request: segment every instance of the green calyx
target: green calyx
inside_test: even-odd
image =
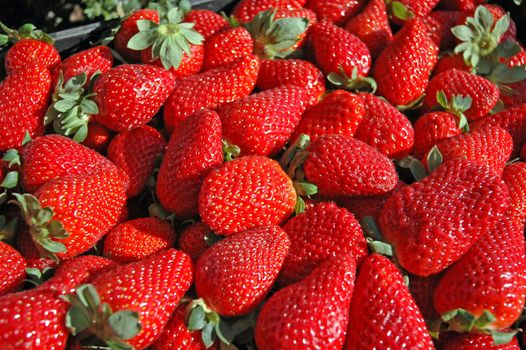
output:
[[[264,59],[285,58],[294,52],[294,46],[301,38],[302,34],[304,34],[308,26],[309,19],[296,17],[275,19],[276,10],[268,10],[258,13],[252,21],[245,24],[245,28],[249,31],[254,40],[254,53]]]
[[[42,284],[53,276],[55,272],[55,270],[49,267],[45,267],[41,270],[37,268],[26,268],[27,279],[25,280],[35,286],[38,286]]]
[[[119,310],[114,312],[107,303],[102,303],[99,295],[95,287],[91,284],[85,284],[78,287],[75,294],[61,297],[72,305],[66,313],[66,326],[73,336],[78,336],[79,340],[89,339],[94,342],[102,342],[101,345],[113,350],[133,350],[134,348],[126,342],[136,336],[142,329],[138,312],[127,310]]]
[[[23,39],[33,39],[43,41],[51,45],[55,44],[54,43],[54,39],[48,34],[36,28],[33,24],[27,23],[23,25],[16,30],[8,27],[0,21],[0,29],[6,34],[0,34],[0,46],[4,46],[10,43],[14,43]]]
[[[375,93],[377,89],[377,85],[375,80],[371,77],[363,77],[358,75],[358,68],[354,67],[350,78],[346,73],[341,65],[339,67],[339,73],[330,72],[327,78],[333,85],[342,88],[349,91],[356,92],[364,92]]]
[[[433,173],[443,162],[443,157],[440,151],[436,145],[427,153],[426,160],[427,167],[429,174]]]
[[[388,3],[389,7],[388,8],[391,15],[403,21],[410,19],[415,17],[413,13],[402,3],[398,1],[391,1],[389,2]]]
[[[439,90],[436,95],[436,99],[438,103],[443,109],[452,114],[456,116],[458,120],[458,127],[464,132],[469,132],[469,127],[467,118],[463,112],[468,111],[472,104],[472,99],[469,95],[465,97],[461,95],[453,95],[449,102],[443,90]]]
[[[222,147],[223,151],[224,158],[226,162],[230,161],[239,156],[241,150],[238,146],[230,143],[226,140],[224,139],[222,140],[223,148]]]
[[[160,25],[148,20],[141,20],[137,21],[137,26],[140,31],[129,40],[127,47],[133,50],[141,51],[151,47],[152,56],[150,61],[154,61],[160,58],[162,64],[165,69],[175,68],[176,69],[180,66],[184,54],[191,58],[191,45],[202,45],[204,38],[201,34],[194,30],[195,23],[189,23],[183,22],[184,16],[184,12],[178,8],[173,8],[161,17]]]
[[[46,125],[53,123],[54,131],[65,136],[73,136],[73,140],[80,142],[84,141],[88,133],[88,123],[91,117],[99,113],[98,105],[92,100],[96,93],[92,92],[93,84],[101,73],[95,73],[90,80],[90,85],[86,90],[84,87],[87,82],[87,77],[86,73],[82,73],[70,79],[64,85],[64,77],[62,72],[61,72],[52,98],[53,102],[46,112],[44,121]]]
[[[0,241],[6,243],[10,244],[14,244],[16,240],[16,235],[18,224],[18,218],[15,218],[8,222],[6,216],[2,215],[0,215]]]
[[[374,218],[370,216],[364,216],[361,221],[360,224],[365,235],[369,248],[371,252],[383,255],[389,257],[393,257],[394,254],[392,246],[384,242],[383,237],[379,228]]]
[[[397,108],[398,110],[403,112],[420,108],[423,104],[425,96],[425,94],[422,94],[414,100],[405,105],[398,105]]]
[[[58,262],[56,254],[66,252],[65,244],[55,241],[67,238],[69,234],[64,228],[61,222],[53,219],[54,213],[51,207],[42,208],[41,204],[37,198],[30,194],[24,194],[12,193],[15,198],[12,202],[20,207],[22,216],[29,228],[29,233],[42,257],[50,258]]]
[[[425,167],[420,160],[412,156],[406,156],[408,157],[404,158],[397,162],[399,167],[406,169],[410,169],[409,170],[416,181],[419,181],[423,179],[429,175]]]

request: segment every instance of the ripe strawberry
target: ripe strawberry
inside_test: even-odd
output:
[[[148,123],[159,110],[174,88],[175,77],[170,73],[156,66],[124,64],[112,69],[103,75],[95,82],[94,90],[96,94],[94,98],[100,111],[95,117],[95,121],[117,132],[129,130]]]
[[[359,223],[352,214],[345,209],[340,208],[333,203],[318,203],[288,221],[283,227],[291,242],[290,250],[283,264],[279,279],[280,285],[288,285],[300,281],[330,257],[345,254],[351,255],[359,264],[367,254],[367,244]]]
[[[243,27],[238,27],[230,28],[226,27],[210,37],[206,40],[204,47],[205,54],[203,64],[203,70],[207,70],[230,63],[242,57],[253,55],[254,47],[254,42],[251,35],[248,30]]]
[[[46,68],[39,66],[35,66],[15,71],[11,74],[0,83],[0,153],[11,148],[20,147],[26,133],[33,137],[43,134],[44,130],[44,116],[51,90],[51,76],[49,72]]]
[[[212,69],[200,74],[188,77],[182,80],[178,81],[171,95],[166,102],[164,109],[164,120],[166,129],[171,133],[178,125],[182,121],[195,112],[203,108],[210,108],[215,109],[226,103],[231,102],[248,95],[254,88],[259,68],[259,59],[255,56],[249,56],[238,59],[230,64]]]
[[[426,89],[429,79],[430,74],[437,60],[438,48],[430,39],[427,33],[425,24],[419,19],[415,19],[406,22],[404,26],[395,36],[392,42],[382,52],[378,57],[373,68],[373,76],[377,83],[378,87],[378,93],[384,97],[392,104],[396,106],[404,106],[409,105],[419,99]]]
[[[304,165],[305,177],[317,186],[320,194],[328,196],[358,196],[382,194],[391,191],[396,185],[398,177],[393,164],[389,159],[370,146],[358,140],[342,135],[326,135],[321,137],[307,148],[308,155]]]
[[[85,139],[80,143],[85,146],[94,150],[100,153],[105,153],[107,147],[111,139],[112,135],[109,129],[102,125],[98,123],[94,122],[90,122],[88,125],[88,133]]]
[[[509,200],[506,186],[498,174],[491,167],[469,160],[458,159],[444,163],[425,179],[403,188],[391,196],[380,213],[379,226],[386,240],[393,245],[398,261],[403,268],[412,273],[421,276],[426,276],[440,272],[457,260],[484,234],[493,229],[508,208]]]
[[[467,334],[460,334],[447,340],[442,348],[444,350],[519,350],[520,348],[518,343],[517,338],[513,337],[510,343],[497,345],[493,339],[492,335],[485,334],[469,333]]]
[[[198,199],[200,188],[205,177],[210,171],[218,166],[223,162],[221,120],[216,112],[204,109],[195,113],[182,122],[178,128],[172,133],[157,179],[156,191],[159,201],[163,207],[180,218],[190,218],[198,215]]]
[[[477,6],[486,2],[486,0],[441,0],[440,5],[445,9],[452,11],[461,11],[474,10]]]
[[[432,112],[423,115],[414,123],[414,132],[415,136],[413,153],[418,159],[422,159],[432,148],[434,146],[442,141],[452,138],[461,134],[462,130],[458,126],[457,118],[453,114],[446,112]]]
[[[310,97],[308,102],[308,106],[315,105],[325,92],[325,79],[322,72],[314,65],[308,61],[297,59],[278,59],[276,60],[262,60],[261,65],[257,79],[256,86],[262,90],[266,90],[289,84],[294,84],[299,85],[306,89]]]
[[[200,33],[205,39],[207,39],[228,25],[227,21],[224,17],[217,13],[210,10],[194,9],[186,14],[184,21],[187,22],[192,22],[196,25],[192,28]]]
[[[434,7],[438,4],[440,0],[399,0],[399,3],[403,5],[407,14],[408,18],[423,18],[427,17]],[[399,18],[395,16],[392,20],[397,24],[403,24],[404,20]]]
[[[204,252],[197,262],[195,272],[195,281],[197,294],[201,297],[212,310],[223,316],[236,316],[249,313],[259,305],[265,298],[277,277],[290,246],[290,242],[285,232],[277,226],[263,226],[232,235],[214,245]]]
[[[364,117],[365,111],[364,103],[358,96],[343,90],[336,90],[326,95],[319,103],[306,110],[302,117],[293,134],[290,140],[296,140],[300,134],[305,134],[309,136],[311,141],[315,142],[320,136],[324,135],[339,134],[351,137],[355,134]]]
[[[281,168],[277,162],[268,158],[259,156],[245,156],[225,163],[210,173],[205,179],[199,195],[199,212],[203,222],[215,232],[224,235],[228,235],[258,226],[265,226],[278,225],[284,222],[293,212],[297,197],[292,182]]]
[[[501,89],[500,98],[504,104],[506,108],[512,107],[526,103],[526,80],[524,80],[514,83],[507,84],[508,89]]]
[[[151,345],[159,336],[175,310],[180,300],[189,288],[192,280],[192,267],[190,258],[182,252],[172,249],[168,249],[143,260],[114,268],[96,276],[91,283],[77,288],[77,295],[68,298],[72,305],[69,310],[67,326],[74,335],[81,333],[87,333],[95,336],[106,345],[108,343],[143,349]],[[109,315],[116,315],[108,320]]]
[[[484,4],[477,7],[483,7],[492,15],[493,19],[493,23],[495,23],[501,18],[507,14],[506,10],[500,6],[495,4]],[[503,41],[507,39],[516,39],[516,24],[511,18],[510,20],[509,26],[507,30],[502,36],[500,40]],[[462,14],[457,21],[457,24],[462,25],[460,24],[465,24],[468,17],[472,17],[476,16],[476,9],[478,8],[474,8],[466,11],[462,13]],[[487,29],[492,29],[495,27],[493,26]]]
[[[440,318],[440,316],[434,308],[433,301],[433,294],[441,275],[439,274],[425,277],[414,275],[409,275],[409,289],[424,319],[428,322],[432,322]]]
[[[344,343],[350,302],[353,291],[356,266],[354,259],[349,255],[344,254],[329,259],[301,281],[278,291],[264,304],[256,322],[255,339],[259,350],[283,349],[297,350],[302,349],[313,349],[322,345],[324,349],[331,350],[341,349]]]
[[[13,291],[22,284],[26,276],[26,271],[27,263],[20,253],[15,249],[9,245],[0,241],[0,266],[3,272],[0,278],[0,296]]]
[[[428,29],[428,33],[432,41],[443,50],[453,49],[455,43],[455,38],[450,29],[455,25],[462,14],[460,11],[432,11],[429,15],[425,17],[424,22]]]
[[[345,25],[345,29],[363,41],[367,46],[373,59],[377,57],[383,49],[389,45],[393,38],[393,35],[389,24],[386,5],[384,0],[371,0],[361,13],[351,18]]]
[[[223,138],[230,143],[238,146],[242,155],[257,155],[273,157],[282,150],[298,124],[305,109],[309,97],[303,87],[296,85],[284,85],[279,87],[254,94],[238,100],[226,106],[220,111],[220,115],[223,128]]]
[[[282,8],[295,9],[302,8],[305,4],[307,0],[242,0],[237,3],[233,10],[232,14],[236,19],[242,23],[246,23],[251,21],[258,13],[275,8]]]
[[[38,269],[42,271],[46,268],[56,269],[59,264],[56,260],[53,260],[49,258],[42,258],[40,253],[28,230],[27,226],[22,221],[17,237],[16,247],[22,255],[26,261],[28,268],[34,268]]]
[[[515,218],[520,222],[524,222],[526,219],[526,183],[524,180],[526,177],[526,163],[520,162],[516,162],[505,167],[503,174],[503,179],[509,188],[510,200],[510,206],[508,212],[509,215]]]
[[[51,69],[60,63],[61,59],[59,54],[55,47],[51,44],[40,40],[30,39],[22,39],[14,44],[7,52],[4,59],[5,66],[7,74],[10,74],[18,70],[36,66],[41,66],[44,68]]]
[[[355,285],[355,289],[350,307],[349,324],[347,339],[344,349],[349,350],[355,350],[376,348],[397,349],[435,349],[428,332],[423,318],[405,284],[401,274],[395,266],[385,257],[377,254],[373,254],[366,258],[361,267]]]
[[[148,20],[157,23],[160,21],[159,14],[155,9],[140,9],[135,11],[123,20],[113,40],[113,45],[118,53],[128,62],[132,63],[141,62],[141,52],[128,48],[128,43],[131,38],[139,32],[137,25],[137,21],[142,20]]]
[[[385,101],[372,94],[366,93],[359,94],[364,103],[365,109],[364,117],[353,137],[368,144],[376,149],[381,153],[390,158],[401,159],[408,155],[411,151],[414,141],[414,130],[408,118],[391,105]]]
[[[192,259],[195,262],[209,247],[206,240],[206,236],[213,233],[206,225],[201,222],[198,222],[187,227],[181,232],[179,239],[179,246],[180,250],[188,254]]]
[[[320,20],[328,20],[340,26],[346,23],[349,19],[354,17],[361,9],[365,2],[362,0],[308,0],[306,7],[314,11]]]
[[[467,72],[471,72],[471,68],[466,64],[463,57],[459,53],[454,55],[444,55],[440,57],[433,71],[433,75],[438,75],[442,73],[453,69]]]
[[[520,317],[526,296],[526,258],[524,238],[524,223],[506,216],[504,216],[494,228],[485,232],[464,256],[448,269],[440,280],[435,290],[434,297],[434,304],[436,309],[446,321],[444,314],[457,309],[462,309],[470,313],[476,318],[483,315],[484,310],[490,311],[494,318],[487,320],[487,324],[477,323],[474,328],[483,329],[500,329],[509,327]],[[458,313],[449,323],[455,323],[457,327],[465,326],[462,322],[462,313]]]
[[[366,45],[358,38],[344,29],[337,26],[333,23],[329,21],[322,21],[313,26],[310,30],[310,39],[314,53],[315,58],[318,65],[327,76],[330,73],[340,73],[340,65],[347,76],[352,76],[353,70],[356,69],[359,76],[366,76],[370,69],[371,65],[371,56]]]
[[[432,78],[426,90],[426,96],[423,103],[423,108],[426,112],[432,110],[437,104],[436,95],[438,91],[443,91],[449,101],[453,95],[471,96],[472,100],[471,108],[464,113],[469,121],[481,118],[488,114],[497,103],[499,98],[499,91],[495,84],[484,78],[464,71],[454,69],[439,74]]]
[[[137,196],[143,192],[147,184],[149,177],[152,176],[157,158],[164,150],[166,142],[157,130],[147,125],[143,125],[135,129],[122,132],[114,137],[108,147],[108,158],[129,177],[129,186],[126,193],[129,198]]]

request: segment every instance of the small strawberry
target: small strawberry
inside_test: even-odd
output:
[[[207,242],[207,236],[213,233],[206,225],[201,222],[197,222],[188,226],[184,228],[180,235],[179,240],[179,246],[180,250],[186,253],[191,257],[194,262],[209,248],[209,244]]]
[[[198,215],[198,196],[203,181],[210,171],[220,165],[223,161],[221,120],[216,112],[204,109],[195,113],[182,122],[178,128],[172,133],[157,179],[156,190],[157,196],[161,205],[170,212],[174,212],[178,218],[190,218]]]
[[[161,134],[155,129],[147,125],[143,125],[135,129],[121,132],[113,138],[108,147],[108,159],[112,161],[115,165],[125,173],[129,179],[129,185],[126,193],[129,198],[137,196],[143,192],[147,184],[148,179],[153,173],[156,161],[158,156],[163,153],[166,143]]]
[[[240,0],[234,8],[232,14],[236,19],[242,23],[246,23],[251,21],[260,12],[269,10],[275,8],[282,8],[295,9],[302,8],[305,4],[307,0]]]
[[[447,340],[446,341],[442,348],[444,350],[520,350],[517,338],[513,337],[509,343],[505,344],[496,344],[492,336],[491,335],[476,333],[469,333],[467,334],[460,334]]]
[[[378,223],[384,237],[393,247],[398,261],[403,268],[412,273],[421,276],[426,276],[440,272],[460,258],[485,233],[493,229],[508,208],[509,200],[506,186],[498,174],[489,166],[469,160],[458,159],[447,162],[439,167],[427,178],[401,189],[389,198],[381,212]]]
[[[451,55],[447,54],[440,57],[433,71],[433,75],[439,75],[439,74],[453,69],[467,72],[471,72],[471,68],[466,64],[461,54],[455,54]]]
[[[451,29],[458,21],[463,12],[457,11],[444,11],[436,10],[438,11],[433,11],[426,16],[424,22],[428,28],[428,32],[433,42],[443,50],[453,49],[455,43],[455,38],[451,30]]]
[[[224,235],[228,235],[262,225],[280,225],[293,213],[297,196],[292,182],[277,162],[268,158],[259,156],[245,156],[233,160],[222,165],[210,173],[205,179],[199,195],[199,212],[203,222],[215,232]]]
[[[385,257],[377,254],[373,254],[366,258],[361,267],[357,278],[350,308],[348,333],[344,350],[355,350],[376,348],[395,349],[435,349],[428,332],[423,318],[414,300],[405,285],[403,277],[394,264]]]
[[[234,61],[239,58],[252,55],[254,50],[254,42],[250,33],[243,27],[237,27],[231,28],[225,27],[224,29],[219,31],[207,39],[204,45],[205,55],[204,54],[203,69],[204,71],[233,62]]]
[[[217,13],[210,10],[200,9],[193,9],[187,13],[184,19],[185,22],[192,22],[196,25],[192,28],[200,33],[204,38],[205,40],[209,38],[214,34],[224,28],[228,26],[228,22],[224,17]]]
[[[118,53],[128,62],[133,63],[141,62],[141,52],[128,48],[128,43],[131,38],[139,32],[138,21],[145,20],[151,21],[158,24],[160,20],[158,11],[151,9],[140,9],[133,12],[121,22],[121,24],[113,40],[113,45]]]
[[[526,163],[521,162],[517,162],[506,166],[503,173],[503,179],[509,188],[510,200],[510,207],[508,213],[511,216],[515,218],[520,222],[524,222],[526,219],[526,182],[523,180],[526,179]]]
[[[94,150],[100,153],[105,153],[107,147],[111,139],[112,135],[109,129],[102,125],[98,123],[94,122],[90,122],[88,125],[88,133],[85,139],[81,143],[85,146]]]
[[[414,127],[415,139],[413,153],[416,158],[421,159],[426,156],[431,149],[437,144],[443,141],[461,134],[462,132],[458,125],[458,121],[455,115],[447,112],[432,112],[423,115],[415,122]]]
[[[349,255],[344,254],[329,259],[300,282],[286,287],[273,294],[263,306],[256,322],[255,339],[259,350],[287,349],[294,350],[305,349],[314,349],[321,346],[328,350],[338,350],[342,348],[345,338],[349,307],[353,291],[356,266],[354,259]]]
[[[3,272],[0,278],[0,296],[9,293],[13,291],[22,284],[26,276],[26,269],[27,265],[26,261],[18,251],[9,245],[1,241],[0,242],[0,267]]]
[[[361,9],[366,1],[360,0],[308,0],[306,7],[314,11],[320,20],[328,20],[340,26],[346,23],[348,19],[353,18]]]

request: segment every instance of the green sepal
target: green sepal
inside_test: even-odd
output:
[[[459,332],[467,332],[478,331],[488,333],[494,330],[493,325],[497,318],[488,310],[484,310],[482,314],[477,317],[470,312],[462,308],[458,308],[445,313],[441,315],[442,320],[449,325],[448,330]]]
[[[404,4],[398,1],[393,1],[389,4],[390,8],[390,11],[394,17],[395,17],[403,21],[405,21],[414,17],[414,14],[410,11],[407,8]]]
[[[15,188],[18,184],[19,177],[19,173],[16,171],[9,171],[5,176],[3,180],[0,184],[0,187],[2,187],[6,189],[11,189]]]
[[[469,126],[467,118],[464,113],[466,111],[471,107],[472,103],[472,99],[469,95],[465,96],[459,95],[453,95],[449,102],[443,90],[439,90],[436,95],[436,99],[438,103],[443,109],[452,114],[456,116],[458,120],[458,127],[464,132],[469,132]]]
[[[14,43],[20,40],[25,39],[33,39],[42,41],[47,43],[54,46],[54,41],[53,37],[46,33],[41,30],[37,29],[33,24],[27,23],[23,25],[16,30],[10,28],[1,22],[0,23],[0,29],[7,34],[0,36],[0,46],[3,46],[9,43]]]
[[[219,235],[212,233],[208,233],[210,234],[205,235],[204,240],[208,247],[210,247],[226,238],[227,237]]]
[[[7,163],[8,167],[11,167],[15,165],[21,166],[21,159],[19,154],[17,150],[15,149],[8,149],[2,159],[2,160]]]
[[[241,152],[240,148],[236,145],[229,143],[227,140],[223,139],[222,142],[223,146],[222,147],[225,163],[226,162],[230,161],[239,156],[240,152]]]
[[[11,220],[12,221],[7,222],[7,219],[5,215],[0,215],[0,241],[11,245],[15,245],[17,234],[16,236],[18,225],[18,218],[16,217]]]
[[[27,130],[24,135],[24,137],[22,141],[21,145],[24,146],[31,141],[32,141],[32,139],[30,134]]]
[[[221,11],[220,13],[221,15],[228,23],[232,28],[237,28],[242,26],[242,23],[233,15],[228,16],[224,11]]]
[[[370,216],[364,216],[360,222],[363,231],[369,248],[372,253],[375,253],[390,257],[394,256],[393,249],[391,245],[383,241],[383,238],[380,230],[376,223],[375,219]]]
[[[426,169],[420,160],[416,159],[415,157],[409,156],[399,161],[398,160],[398,165],[403,168],[409,169],[416,181],[420,181],[421,180],[429,175]]]
[[[298,215],[304,212],[306,208],[306,204],[304,200],[301,196],[297,196],[296,203],[294,209],[295,215]]]
[[[401,105],[397,106],[398,109],[403,112],[405,111],[417,109],[421,107],[423,103],[425,96],[425,94],[422,94],[422,95],[405,105]]]
[[[310,137],[305,134],[300,134],[294,142],[284,153],[280,159],[280,164],[283,169],[288,170],[291,163],[298,153],[303,152],[307,148],[310,143]],[[289,177],[294,178],[294,174],[289,173]]]
[[[492,330],[494,331],[489,331],[489,333],[492,337],[493,341],[495,345],[502,345],[510,343],[518,332],[519,332],[519,330],[515,330],[506,332],[502,331],[498,331]]]
[[[26,268],[26,271],[27,277],[26,281],[36,286],[38,286],[53,277],[55,270],[49,267],[45,267],[41,270],[37,268]]]
[[[341,65],[339,65],[339,73],[332,72],[327,76],[327,80],[337,87],[340,87],[346,90],[356,92],[368,92],[374,94],[377,89],[377,85],[375,80],[371,77],[363,77],[358,75],[358,67],[354,67],[352,72],[351,77],[348,76]]]
[[[513,0],[514,4],[518,6],[520,6],[521,5],[523,0]]]
[[[443,157],[440,151],[436,145],[428,152],[426,159],[427,166],[429,173],[433,173],[442,163],[443,161]]]
[[[295,181],[294,183],[294,187],[298,195],[304,197],[309,197],[318,193],[318,189],[317,186],[307,181]]]
[[[504,64],[500,63],[495,65],[494,65],[492,70],[486,78],[498,84],[509,84],[518,82],[526,79],[526,67],[522,66],[512,67],[511,68]]]

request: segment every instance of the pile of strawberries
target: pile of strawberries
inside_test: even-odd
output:
[[[524,233],[526,214],[526,161],[526,123],[526,51],[516,39],[516,25],[502,7],[479,0],[240,0],[229,18],[207,10],[157,6],[130,13],[105,41],[65,58],[59,55],[50,36],[28,24],[15,31],[1,24],[0,44],[12,44],[5,54],[6,78],[0,83],[0,270],[0,346],[2,350],[112,349],[116,350],[239,349],[281,350],[518,349],[524,342],[521,317],[526,299],[526,259]]]

